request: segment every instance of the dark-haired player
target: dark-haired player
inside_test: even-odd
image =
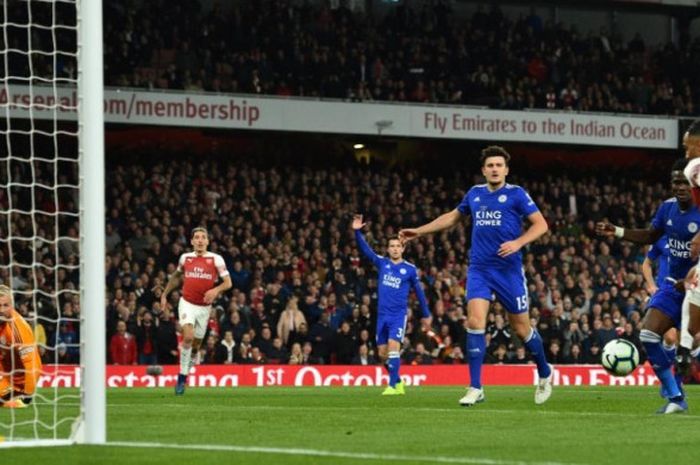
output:
[[[466,394],[459,402],[464,406],[471,406],[485,399],[481,381],[481,372],[486,349],[485,338],[486,321],[491,299],[494,294],[508,312],[511,327],[523,341],[537,363],[539,379],[535,394],[535,404],[542,404],[550,397],[552,388],[552,368],[546,361],[542,339],[536,330],[530,325],[528,291],[522,263],[521,248],[545,234],[548,227],[545,219],[527,192],[519,186],[507,184],[510,156],[501,146],[489,146],[481,152],[482,171],[487,183],[473,186],[466,194],[457,208],[420,227],[400,230],[400,238],[410,240],[450,228],[459,222],[463,215],[471,215],[473,224],[466,294],[468,315],[467,352],[469,362],[470,384]],[[526,217],[532,225],[523,233],[522,222]]]
[[[179,286],[182,279],[183,285],[182,296],[178,304],[179,320],[182,332],[182,342],[180,350],[180,371],[175,391],[176,395],[184,394],[187,376],[191,367],[193,351],[198,351],[205,333],[211,310],[211,304],[222,292],[232,287],[232,281],[223,259],[220,255],[208,251],[209,240],[207,230],[201,226],[192,230],[191,244],[194,252],[185,253],[180,256],[177,269],[170,278],[161,296],[161,309],[166,307],[168,294]],[[216,285],[220,278],[222,283]]]
[[[400,363],[400,350],[407,321],[407,305],[410,288],[413,287],[421,307],[423,326],[427,328],[430,326],[431,316],[424,293],[417,275],[417,268],[411,263],[403,259],[404,246],[398,237],[389,238],[387,248],[388,257],[377,255],[367,243],[360,230],[365,226],[362,215],[354,215],[352,226],[355,231],[355,237],[358,245],[363,254],[372,261],[378,272],[378,303],[376,337],[378,354],[381,360],[385,362],[389,375],[389,385],[381,395],[402,395],[406,392],[399,375]]]
[[[691,254],[691,241],[700,228],[700,210],[694,206],[691,198],[690,185],[683,172],[688,160],[682,159],[674,163],[671,173],[671,186],[674,197],[666,200],[658,209],[648,229],[627,229],[604,222],[596,224],[596,232],[603,236],[613,236],[636,243],[647,244],[655,243],[662,235],[668,236],[669,268],[667,280],[650,299],[640,335],[640,339],[645,348],[649,360],[662,385],[662,393],[667,399],[667,403],[659,409],[658,413],[668,414],[686,412],[688,408],[681,387],[672,370],[674,361],[664,349],[662,343],[662,335],[672,328],[680,326],[683,302],[685,294],[677,285],[678,280],[682,282],[694,264]]]

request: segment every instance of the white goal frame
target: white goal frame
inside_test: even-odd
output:
[[[92,444],[105,444],[106,438],[105,350],[106,344],[105,297],[105,276],[104,272],[105,240],[104,119],[103,102],[104,87],[103,70],[103,47],[102,2],[93,0],[77,0],[78,39],[78,94],[80,217],[81,307],[81,371],[81,422],[73,439],[79,443]]]
[[[69,437],[64,438],[5,441],[0,437],[0,448],[48,446],[63,446],[73,444],[106,444],[105,349],[106,345],[105,288],[104,260],[105,254],[105,226],[104,116],[103,104],[104,100],[102,2],[98,0],[75,0],[77,28],[78,86],[78,166],[79,171],[80,283],[81,330],[80,341],[80,410]],[[67,0],[29,0],[34,1],[58,2]],[[30,118],[32,113],[27,105]]]

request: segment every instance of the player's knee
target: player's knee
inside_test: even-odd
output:
[[[688,328],[688,332],[692,335],[697,339],[700,334],[700,321],[695,321],[699,319],[692,319],[689,321]]]
[[[532,328],[531,327],[523,328],[525,327],[521,328],[515,328],[514,331],[516,335],[520,340],[525,341],[529,339],[532,332]]]
[[[469,329],[480,330],[485,329],[485,321],[481,318],[474,316],[469,316],[467,320],[468,327]]]
[[[677,340],[676,333],[675,331],[669,331],[665,333],[663,338],[665,345],[670,346],[668,347],[674,346],[677,344]]]

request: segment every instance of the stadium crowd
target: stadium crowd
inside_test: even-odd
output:
[[[170,5],[162,1],[105,4],[105,14],[114,20],[105,24],[106,83],[115,86],[347,99],[362,101],[434,102],[478,105],[504,109],[543,108],[588,111],[688,115],[697,115],[700,83],[696,71],[700,66],[700,37],[680,43],[646,44],[639,34],[628,42],[610,31],[587,31],[539,17],[534,10],[528,15],[506,17],[496,3],[487,9],[479,7],[471,18],[461,18],[451,11],[448,1],[424,2],[420,10],[398,5],[382,18],[341,6],[333,11],[324,3],[277,1],[238,2],[225,9],[217,3],[207,11],[196,1]]]
[[[467,187],[480,180],[460,173],[448,178],[410,171],[402,175],[358,166],[307,170],[292,166],[261,169],[252,165],[234,165],[218,158],[196,159],[190,156],[150,166],[116,163],[109,169],[106,273],[109,362],[121,364],[169,364],[177,362],[176,291],[167,308],[159,308],[159,296],[181,253],[189,249],[190,228],[204,224],[210,231],[211,249],[224,257],[235,287],[216,302],[201,355],[202,363],[377,363],[374,336],[376,281],[370,263],[360,257],[348,224],[353,213],[362,212],[371,223],[368,239],[375,250],[382,250],[387,238],[401,227],[418,225],[456,206]],[[476,104],[505,109],[538,108],[696,115],[700,43],[697,39],[682,49],[648,46],[638,37],[626,44],[613,34],[582,34],[573,27],[544,21],[535,14],[509,19],[494,4],[489,11],[479,9],[468,22],[452,16],[445,2],[436,1],[418,11],[398,7],[380,21],[346,10],[270,1],[238,3],[229,10],[202,11],[197,1],[165,7],[163,0],[120,5],[107,1],[104,13],[115,19],[106,23],[106,78],[109,85],[353,99]],[[526,250],[524,263],[530,287],[531,317],[545,341],[550,361],[557,363],[596,363],[603,344],[619,335],[639,345],[640,316],[649,297],[641,275],[642,249],[593,236],[593,224],[604,217],[627,227],[643,227],[668,190],[666,184],[559,173],[545,177],[512,177],[530,192],[548,220],[550,232]],[[54,231],[52,213],[58,208],[47,195],[27,189],[10,199],[0,190],[0,237],[15,236],[0,243],[0,279],[19,291],[18,308],[26,316],[38,316],[37,337],[47,361],[77,362],[79,337],[77,189],[61,189],[59,225]],[[422,332],[409,320],[402,355],[408,364],[462,363],[465,319],[464,289],[469,242],[467,221],[453,230],[410,245],[405,256],[419,266],[434,318],[432,332]],[[495,302],[487,330],[489,363],[530,363],[520,342],[511,339],[503,308]],[[53,171],[38,166],[24,178],[52,180]],[[70,60],[60,61],[62,76],[76,77]],[[7,211],[10,205],[19,212],[41,207],[33,223],[26,214]],[[25,162],[0,171],[2,175],[15,170],[30,170]],[[6,64],[13,68],[23,66],[14,56]],[[17,266],[6,266],[12,254]]]
[[[357,165],[338,169],[306,169],[287,166],[263,170],[249,165],[235,166],[220,158],[197,160],[191,157],[158,163],[149,168],[120,162],[109,169],[106,274],[108,288],[107,316],[110,364],[175,364],[178,344],[175,311],[178,293],[171,294],[167,308],[160,308],[159,296],[181,253],[190,249],[190,229],[197,224],[208,226],[212,251],[223,255],[235,287],[216,301],[201,354],[202,363],[376,363],[374,325],[377,283],[373,266],[359,255],[349,224],[353,212],[363,212],[371,222],[367,237],[374,249],[382,252],[388,236],[396,233],[399,227],[418,224],[456,206],[465,190],[478,179],[460,173],[448,178],[410,171],[402,175]],[[553,363],[597,362],[601,346],[618,335],[639,344],[638,327],[648,295],[641,274],[643,251],[623,243],[601,240],[592,234],[594,222],[605,217],[629,227],[643,227],[667,189],[666,185],[588,177],[561,176],[513,178],[529,190],[550,224],[551,232],[528,248],[524,259],[530,290],[532,323],[540,330]],[[422,270],[422,279],[434,319],[432,331],[423,332],[409,319],[402,355],[408,364],[463,363],[465,311],[464,290],[469,242],[469,223],[465,221],[451,231],[410,245],[405,255]],[[530,363],[519,341],[510,339],[503,308],[494,302],[488,329],[489,363]],[[77,360],[77,321],[65,321],[55,329],[42,318],[46,340],[57,342],[60,362]],[[58,282],[61,289],[75,289],[78,275],[59,269],[46,283]],[[80,310],[76,300],[69,294],[61,297],[61,316],[74,316]],[[58,249],[63,261],[77,261],[77,242],[61,242]],[[14,276],[17,289],[31,287],[27,273],[17,268]],[[47,305],[36,308],[40,317],[55,317]],[[32,301],[21,302],[26,312]]]

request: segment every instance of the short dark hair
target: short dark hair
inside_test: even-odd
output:
[[[700,120],[694,120],[687,129],[686,132],[687,132],[689,136],[696,137],[700,136]]]
[[[207,236],[208,238],[208,231],[205,227],[201,226],[196,226],[198,227],[193,228],[191,232],[191,237],[194,237],[195,233],[200,232],[204,232]]]
[[[392,235],[387,238],[387,245],[393,240],[397,240],[403,244],[399,236],[397,235]]]
[[[672,173],[675,172],[679,171],[683,172],[689,160],[684,158],[680,158],[682,159],[677,159],[674,163],[671,170]]]
[[[481,165],[484,166],[486,159],[491,157],[495,157],[499,156],[504,158],[506,167],[508,166],[511,158],[508,152],[504,148],[500,146],[493,145],[487,147],[481,151],[481,158],[480,156]]]

